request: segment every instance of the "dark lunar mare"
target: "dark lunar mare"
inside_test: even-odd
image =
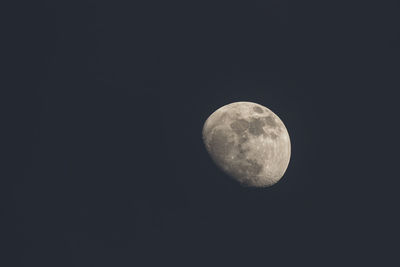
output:
[[[249,127],[250,123],[247,120],[243,119],[238,119],[236,120],[230,124],[231,129],[238,135],[240,135],[246,131]]]
[[[257,112],[255,113],[260,113],[260,114],[264,112],[263,109],[257,106],[254,106],[253,109],[253,111]]]

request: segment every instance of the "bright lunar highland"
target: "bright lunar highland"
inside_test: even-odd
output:
[[[209,116],[204,125],[202,134],[204,143],[208,152],[216,165],[220,167],[223,171],[243,185],[253,187],[267,187],[273,185],[279,181],[284,174],[288,166],[291,152],[291,147],[289,135],[285,126],[278,116],[264,106],[250,102],[236,102],[221,107]]]

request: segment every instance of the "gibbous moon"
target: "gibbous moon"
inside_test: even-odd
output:
[[[289,135],[285,126],[278,116],[264,106],[250,102],[236,102],[221,107],[209,116],[204,125],[202,134],[204,143],[208,152],[216,165],[220,167],[224,172],[244,186],[255,187],[266,187],[271,186],[278,182],[284,174],[288,166],[291,152],[291,147]]]

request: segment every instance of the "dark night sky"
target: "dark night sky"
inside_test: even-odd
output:
[[[5,122],[11,130],[5,164],[9,171],[3,180],[6,193],[1,196],[8,224],[2,239],[7,249],[7,266],[334,266],[388,266],[397,247],[398,180],[394,171],[398,158],[394,149],[397,136],[392,128],[398,122],[395,92],[399,67],[399,23],[398,8],[394,1],[380,4],[327,1],[300,1],[275,0],[232,2],[207,4],[202,1],[146,1],[142,4],[132,1],[95,1],[32,3],[16,7],[6,24],[11,37],[9,71],[12,82],[8,90]],[[231,180],[213,164],[202,143],[201,132],[204,121],[215,109],[235,101],[253,101],[270,108],[283,120],[291,136],[292,155],[288,170],[280,182],[271,188],[261,189],[244,188]]]

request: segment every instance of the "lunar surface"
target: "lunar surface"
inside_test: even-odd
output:
[[[291,147],[289,135],[285,126],[278,116],[264,106],[250,102],[236,102],[221,107],[209,116],[204,125],[202,134],[204,143],[208,152],[216,164],[226,173],[244,186],[255,187],[267,187],[273,185],[279,181],[284,174],[288,166],[291,152]]]

